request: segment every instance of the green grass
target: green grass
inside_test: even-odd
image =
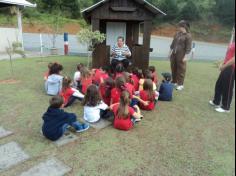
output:
[[[53,57],[49,58],[23,59],[14,61],[14,74],[13,78],[20,81],[20,83],[14,84],[0,84],[0,95],[1,99],[0,110],[0,126],[13,130],[16,134],[0,140],[0,144],[4,144],[13,140],[18,142],[31,157],[31,159],[20,165],[0,175],[9,176],[17,175],[23,171],[52,156],[56,157],[65,163],[73,169],[69,176],[136,176],[140,175],[147,176],[230,176],[234,175],[235,169],[235,118],[234,116],[235,112],[234,103],[231,114],[217,114],[208,104],[208,100],[212,98],[215,82],[219,73],[212,62],[190,62],[188,66],[188,71],[186,81],[186,90],[179,93],[175,92],[175,97],[173,102],[169,103],[160,103],[154,112],[146,112],[144,120],[132,130],[128,132],[122,132],[109,127],[103,130],[99,131],[92,129],[85,133],[79,135],[79,140],[74,143],[58,148],[50,142],[43,138],[39,133],[42,122],[41,117],[47,108],[49,97],[45,95],[43,87],[44,83],[43,79],[43,75],[47,68],[48,62],[57,61],[63,64],[65,68],[64,73],[66,75],[72,76],[77,63],[82,62],[87,63],[85,59],[74,57]],[[0,61],[0,80],[11,79],[10,69],[8,61]],[[156,66],[159,73],[170,70],[168,61],[152,61],[152,64]],[[78,116],[82,116],[82,106],[77,104],[66,110],[70,112],[75,112]]]

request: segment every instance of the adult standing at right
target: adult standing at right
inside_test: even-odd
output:
[[[223,64],[220,66],[220,70],[221,72],[219,77],[216,83],[215,89],[215,93],[214,100],[209,102],[209,103],[217,109],[214,109],[218,112],[223,113],[228,113],[230,112],[230,108],[233,97],[234,84],[235,80],[235,31],[233,31],[233,42],[231,42],[227,51],[226,57]]]
[[[180,91],[184,89],[184,81],[185,79],[187,62],[190,57],[189,54],[191,53],[192,45],[192,37],[190,31],[190,25],[187,21],[183,20],[178,23],[178,31],[176,34],[170,47],[170,55],[171,65],[172,75],[173,79],[172,82],[176,87],[176,89]]]

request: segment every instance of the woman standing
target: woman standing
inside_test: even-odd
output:
[[[174,85],[175,83],[176,89],[180,91],[184,89],[184,82],[186,71],[186,63],[189,58],[189,55],[191,51],[192,47],[192,37],[190,33],[190,25],[187,21],[183,20],[178,23],[179,30],[176,34],[170,48],[170,53],[171,67],[173,78],[172,82],[173,82]]]
[[[220,71],[221,71],[220,75],[216,83],[215,89],[215,93],[214,100],[209,102],[210,104],[211,105],[215,107],[217,112],[224,113],[228,113],[230,112],[230,108],[233,97],[234,84],[235,80],[235,33],[233,30],[233,37],[234,39],[232,43],[230,43],[224,62],[220,67]],[[222,102],[222,107],[221,105]]]

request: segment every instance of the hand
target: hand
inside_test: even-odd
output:
[[[188,60],[188,58],[186,57],[184,57],[183,62],[187,62]]]
[[[219,68],[221,72],[222,71],[225,69],[225,65],[223,64],[221,64]]]
[[[147,106],[151,103],[149,101],[145,101],[143,104],[145,105],[143,106]]]

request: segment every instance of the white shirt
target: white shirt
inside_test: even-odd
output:
[[[99,121],[101,117],[100,116],[100,110],[104,110],[108,109],[108,105],[106,105],[102,100],[101,103],[98,105],[94,107],[85,106],[84,109],[84,120],[85,120],[90,123],[94,123]]]
[[[76,71],[74,75],[74,85],[77,86],[78,86],[78,82],[76,81],[79,81],[81,77],[81,72],[80,71]]]

